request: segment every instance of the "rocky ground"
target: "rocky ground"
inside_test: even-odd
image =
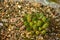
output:
[[[59,13],[56,12],[56,9],[49,7],[50,6],[45,6],[40,3],[36,3],[32,2],[32,3],[24,1],[25,2],[20,2],[16,1],[18,2],[6,2],[0,3],[0,39],[3,40],[60,40],[60,17]],[[33,35],[29,35],[29,33],[24,30],[25,26],[24,27],[22,18],[24,13],[28,13],[37,12],[41,12],[41,11],[45,13],[46,17],[47,17],[51,18],[50,22],[51,21],[50,27],[47,29],[48,31],[46,35],[37,35],[39,36]],[[26,37],[26,38],[25,39],[25,37]]]

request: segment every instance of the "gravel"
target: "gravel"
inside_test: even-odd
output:
[[[23,2],[13,2],[13,3],[12,2],[7,2],[8,3],[4,2],[4,3],[1,3],[1,6],[0,7],[2,7],[2,10],[0,11],[1,14],[0,14],[1,15],[0,18],[1,20],[0,20],[0,26],[2,26],[1,30],[0,30],[0,38],[1,38],[1,40],[25,40],[26,39],[26,40],[30,40],[31,37],[31,40],[60,40],[60,24],[59,23],[60,23],[60,21],[57,21],[60,20],[60,16],[59,15],[60,15],[60,13],[58,13],[56,12],[56,9],[52,8],[48,6],[44,6],[44,5],[42,5],[41,3],[35,3],[35,2],[30,3],[30,2],[24,1]],[[24,13],[40,12],[40,11],[43,11],[45,14],[44,14],[46,17],[48,17],[52,19],[50,21],[51,21],[50,27],[47,30],[48,31],[46,35],[38,35],[37,37],[36,35],[33,35],[32,36],[25,30],[25,26],[23,25],[23,20],[22,19],[24,15],[23,15]],[[10,6],[12,4],[13,6]],[[8,5],[8,7],[5,6]],[[2,15],[2,13],[5,13]],[[9,3],[10,5],[8,5]],[[8,17],[6,17],[7,15]],[[28,36],[27,34],[29,34]],[[4,16],[2,17],[2,16]],[[3,4],[3,5],[2,4]],[[13,4],[14,4],[14,5]],[[4,9],[3,9],[4,8]],[[4,10],[5,10],[5,11]],[[12,10],[12,11],[11,11]],[[7,13],[7,14],[6,13]],[[8,15],[9,15],[9,16]],[[59,25],[58,25],[59,24]],[[27,36],[27,37],[26,37]]]

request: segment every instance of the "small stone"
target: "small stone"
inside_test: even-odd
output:
[[[15,4],[20,4],[18,2]]]
[[[21,5],[18,5],[18,8],[21,8]]]
[[[56,40],[59,40],[60,38],[56,37]]]
[[[40,40],[44,40],[45,39],[41,36],[40,35],[38,39]]]
[[[59,23],[60,19],[56,19],[57,23],[58,21]]]
[[[16,18],[12,18],[11,17],[10,22],[16,22],[18,20]]]
[[[21,33],[21,37],[25,37],[25,34],[23,33]]]
[[[11,29],[7,29],[10,31],[11,31]]]
[[[3,23],[0,23],[0,26],[3,26]]]
[[[25,28],[24,24],[20,29],[21,30],[23,30]]]
[[[51,36],[56,35],[56,33],[52,33],[50,34]]]
[[[8,37],[11,37],[11,35],[8,35]]]
[[[2,22],[8,22],[8,20],[6,19],[2,19]]]
[[[26,35],[26,37],[30,38],[31,36],[31,32],[28,32]]]
[[[9,7],[7,4],[6,7]]]
[[[13,30],[15,26],[13,26],[9,25],[8,29],[9,31]]]
[[[47,9],[47,12],[51,12],[50,9]]]
[[[26,12],[22,11],[23,14]]]

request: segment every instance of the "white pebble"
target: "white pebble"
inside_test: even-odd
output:
[[[3,23],[0,23],[0,26],[3,26]]]
[[[18,5],[18,8],[21,8],[21,5]]]
[[[2,19],[3,22],[8,22],[8,20],[6,19]]]

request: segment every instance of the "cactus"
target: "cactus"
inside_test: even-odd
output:
[[[43,34],[46,34],[46,30],[42,30],[41,33],[41,34],[45,35]]]
[[[26,26],[26,30],[29,31],[34,31],[35,33],[36,34],[40,34],[38,33],[42,34],[45,34],[46,32],[46,30],[45,29],[49,27],[49,18],[45,18],[47,17],[42,13],[33,13],[31,14],[24,14],[23,21],[24,19],[24,25]]]

